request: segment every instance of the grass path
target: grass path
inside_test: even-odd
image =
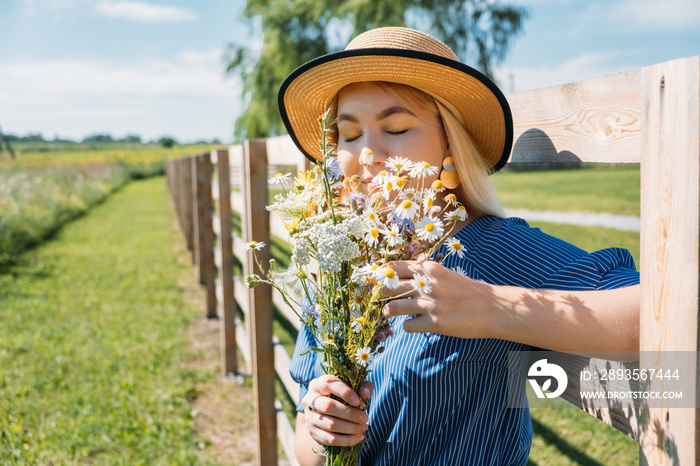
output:
[[[82,218],[65,226],[52,240],[23,255],[20,264],[0,271],[0,464],[207,464],[198,452],[198,442],[193,434],[195,423],[190,401],[197,393],[199,384],[213,377],[210,372],[185,364],[192,356],[187,349],[187,328],[199,314],[198,305],[185,303],[176,275],[190,265],[177,260],[184,253],[173,245],[178,240],[163,178],[131,183]]]

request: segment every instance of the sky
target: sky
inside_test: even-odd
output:
[[[0,126],[4,132],[20,136],[39,133],[46,139],[63,138],[78,140],[93,134],[106,133],[116,138],[138,134],[145,142],[169,135],[182,143],[218,139],[221,143],[231,143],[235,120],[242,110],[241,79],[225,74],[225,52],[230,43],[246,44],[259,49],[262,39],[256,27],[242,17],[245,0],[0,0]],[[700,54],[700,0],[511,0],[506,2],[527,8],[528,14],[504,61],[495,67],[495,79],[507,94],[631,70],[670,60]]]

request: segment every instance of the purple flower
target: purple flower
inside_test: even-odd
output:
[[[319,312],[316,309],[316,299],[313,295],[313,302],[309,300],[305,295],[300,301],[300,307],[303,312],[307,315],[311,316],[314,320],[318,320],[320,316]]]
[[[346,196],[346,201],[357,210],[360,209],[364,209],[365,205],[366,195],[363,194],[356,191],[353,191]]]
[[[337,159],[328,158],[325,163],[325,167],[329,177],[334,180],[338,180],[343,177],[343,173],[339,163]]]

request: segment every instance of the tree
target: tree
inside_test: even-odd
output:
[[[285,131],[277,107],[277,92],[283,80],[292,70],[311,59],[343,47],[348,40],[347,31],[353,36],[372,28],[384,26],[407,26],[430,32],[451,47],[463,62],[471,64],[491,77],[493,65],[502,61],[506,54],[511,39],[519,32],[526,13],[524,9],[491,0],[248,0],[243,14],[249,19],[260,18],[263,37],[262,49],[259,53],[244,45],[229,44],[226,73],[239,73],[243,82],[243,96],[247,106],[236,122],[234,134],[236,139],[267,137],[281,134]]]
[[[162,137],[158,140],[158,144],[165,148],[171,148],[178,144],[177,142],[174,138],[167,136],[163,136],[165,137]]]
[[[8,152],[13,160],[16,158],[15,153],[10,143],[10,138],[9,138],[3,133],[1,127],[0,129],[0,152],[2,152],[2,147],[4,142],[4,144],[5,148]]]

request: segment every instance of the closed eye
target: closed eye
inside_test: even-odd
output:
[[[388,134],[394,135],[398,135],[403,134],[409,131],[409,129],[404,129],[406,130],[396,131],[387,131]]]

